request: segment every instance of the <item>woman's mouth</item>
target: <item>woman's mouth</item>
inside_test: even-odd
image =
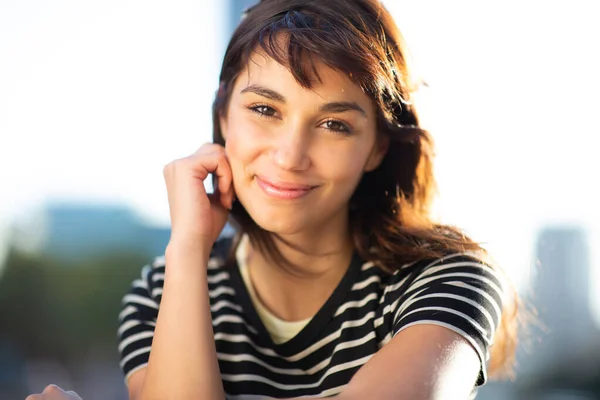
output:
[[[297,199],[305,196],[313,190],[316,186],[309,185],[290,182],[286,182],[270,179],[256,175],[255,179],[259,187],[270,197],[283,200]]]

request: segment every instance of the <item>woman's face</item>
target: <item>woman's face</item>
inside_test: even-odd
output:
[[[221,129],[226,141],[226,151],[232,170],[236,196],[256,223],[264,229],[282,235],[313,231],[327,224],[344,222],[348,214],[348,202],[364,172],[376,169],[385,154],[386,146],[377,139],[375,106],[368,96],[346,76],[320,63],[315,64],[322,83],[316,82],[312,89],[304,89],[286,68],[265,55],[255,54],[234,84],[226,115],[221,118]]]

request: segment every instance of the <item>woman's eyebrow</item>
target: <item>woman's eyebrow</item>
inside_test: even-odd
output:
[[[360,113],[365,117],[367,117],[366,111],[355,102],[349,101],[342,101],[340,102],[333,102],[325,104],[320,107],[320,112],[329,112],[338,113],[348,111],[356,111]]]
[[[286,103],[286,100],[284,96],[277,92],[268,88],[254,84],[252,84],[243,89],[240,93],[246,93],[251,92],[274,101],[282,103]]]
[[[351,101],[341,101],[337,102],[332,102],[321,105],[318,111],[338,113],[349,111],[357,111],[365,117],[367,117],[367,113],[358,103]],[[286,104],[286,98],[281,94],[271,89],[256,84],[252,84],[241,90],[241,93],[254,93],[258,95],[280,103]]]

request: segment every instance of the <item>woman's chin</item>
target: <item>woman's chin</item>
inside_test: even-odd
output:
[[[280,216],[278,217],[266,215],[262,215],[260,216],[252,216],[255,223],[263,229],[270,232],[281,235],[289,235],[301,233],[307,229],[306,219],[284,217]]]

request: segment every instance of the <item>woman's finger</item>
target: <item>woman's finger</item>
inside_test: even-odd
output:
[[[42,393],[42,395],[49,395],[64,394],[64,392],[59,386],[52,384],[51,384],[47,386]]]
[[[232,204],[232,197],[230,192],[232,184],[232,175],[230,166],[223,149],[215,149],[209,152],[205,150],[200,150],[191,156],[190,160],[195,167],[197,168],[201,166],[203,170],[203,173],[211,173],[215,175],[217,180],[217,184],[215,190],[219,192],[219,197],[220,201],[225,208],[231,208]]]

